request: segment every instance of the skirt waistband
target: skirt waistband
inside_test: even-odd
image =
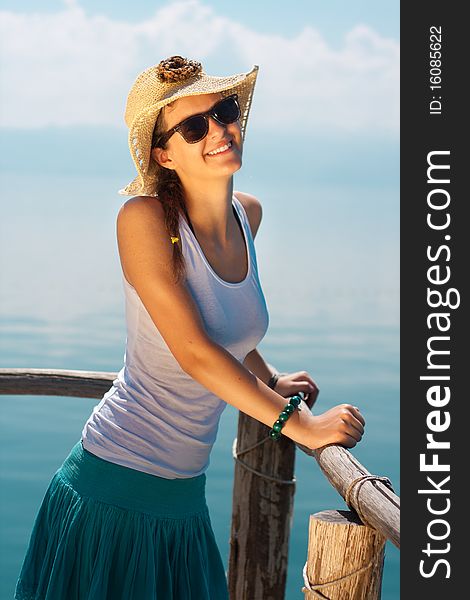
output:
[[[85,449],[80,438],[56,473],[61,479],[73,487],[80,495],[130,510],[136,510],[160,517],[181,518],[199,514],[207,514],[208,510],[205,495],[206,473],[191,478],[167,479],[110,462],[95,455]]]

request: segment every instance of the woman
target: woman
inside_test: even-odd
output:
[[[139,175],[121,193],[134,196],[121,207],[116,222],[126,304],[127,338],[124,367],[86,422],[81,437],[51,481],[38,514],[16,590],[16,599],[161,600],[222,600],[229,597],[221,557],[215,541],[205,497],[205,474],[223,408],[229,403],[272,428],[269,436],[276,440],[282,433],[311,449],[335,442],[352,448],[362,437],[364,421],[357,408],[344,404],[314,417],[301,395],[311,407],[319,390],[307,372],[277,374],[255,349],[268,327],[268,313],[258,278],[254,239],[261,220],[261,204],[252,195],[233,191],[233,174],[241,168],[243,142],[257,71],[226,77],[209,77],[198,63],[175,55],[140,74],[128,95],[125,118],[129,128],[129,146]]]

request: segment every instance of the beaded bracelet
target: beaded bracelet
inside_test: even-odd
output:
[[[302,399],[299,395],[295,395],[289,399],[289,403],[285,407],[278,417],[269,433],[269,437],[274,440],[278,440],[281,436],[281,431],[289,417],[292,415],[296,408],[300,410],[299,406],[302,400]]]

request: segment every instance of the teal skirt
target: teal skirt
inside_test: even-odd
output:
[[[84,449],[80,439],[52,478],[37,515],[16,588],[15,600],[228,600],[227,582],[221,557],[215,539],[205,498],[206,474],[187,479],[166,479],[122,466],[102,459]]]

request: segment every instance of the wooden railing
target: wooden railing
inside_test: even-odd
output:
[[[284,436],[276,443],[267,443],[269,429],[263,424],[240,412],[237,438],[234,442],[235,469],[233,495],[233,510],[228,579],[231,600],[284,600],[287,572],[289,534],[292,518],[295,486],[294,469],[296,444]],[[297,445],[305,453],[314,458],[331,484],[348,503],[353,512],[349,514],[345,511],[327,511],[311,517],[310,532],[324,526],[333,527],[326,537],[338,562],[338,571],[331,582],[331,569],[324,575],[313,564],[322,565],[321,557],[310,555],[310,548],[319,548],[309,539],[309,555],[303,579],[311,583],[310,573],[314,570],[321,581],[303,589],[307,599],[324,597],[374,600],[379,597],[384,543],[388,538],[395,546],[400,547],[400,501],[384,478],[372,476],[346,448],[334,445],[315,450]],[[101,398],[116,377],[116,373],[62,370],[32,369],[4,369],[0,370],[0,394],[17,395],[47,395]],[[366,544],[355,553],[360,557],[372,556],[367,565],[351,564],[351,547],[341,550],[342,527],[361,526],[365,532],[355,539],[357,544]],[[322,537],[321,550],[330,557],[328,546]],[[320,590],[328,586],[328,596],[323,596]],[[353,539],[349,532],[345,539]]]
[[[109,389],[112,382],[116,378],[116,373],[88,371],[51,369],[34,369],[16,368],[10,369],[0,368],[0,394],[7,395],[37,395],[46,396],[50,395],[68,397],[99,398]]]
[[[349,503],[364,519],[367,523],[382,534],[385,538],[390,540],[396,547],[400,549],[400,499],[385,482],[375,479],[365,480],[366,476],[371,476],[368,470],[345,448],[335,445],[325,447],[318,450],[310,450],[302,446],[298,445],[300,449],[310,456],[314,457],[325,475],[331,484],[345,500],[347,489],[356,481],[360,484],[360,479],[365,478],[357,495],[351,495]]]

